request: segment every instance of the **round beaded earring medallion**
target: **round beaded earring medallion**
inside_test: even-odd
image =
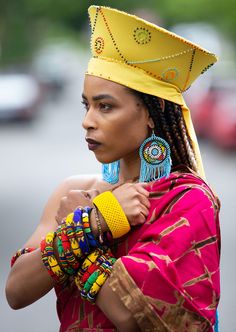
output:
[[[157,179],[159,179],[170,174],[171,166],[170,148],[168,143],[163,139],[157,136],[153,133],[151,136],[144,141],[140,147],[139,152],[141,160],[140,178],[140,182],[145,181],[143,182],[148,182]]]
[[[140,148],[141,157],[147,162],[150,164],[155,164],[157,165],[161,163],[166,159],[170,158],[170,149],[168,143],[163,139],[159,137],[155,136],[155,134],[149,138],[145,140]]]

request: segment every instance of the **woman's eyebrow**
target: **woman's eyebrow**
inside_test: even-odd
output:
[[[99,94],[101,95],[93,96],[92,99],[94,101],[98,101],[104,99],[110,99],[114,100],[116,99],[112,96],[108,94]],[[87,100],[87,97],[83,94],[82,93],[82,98]]]

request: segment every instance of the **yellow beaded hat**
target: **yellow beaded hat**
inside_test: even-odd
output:
[[[193,126],[189,109],[186,105],[182,94],[192,83],[198,76],[204,72],[217,61],[216,56],[204,49],[177,35],[133,15],[107,7],[97,6],[89,6],[89,12],[91,27],[91,43],[92,57],[89,62],[86,74],[104,78],[131,88],[135,90],[165,99],[181,105],[184,118],[197,160],[199,174],[204,176],[204,172],[197,140]]]

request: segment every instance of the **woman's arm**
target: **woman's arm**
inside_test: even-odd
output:
[[[118,295],[113,292],[109,285],[108,280],[103,286],[100,291],[97,297],[96,303],[106,316],[116,327],[120,332],[126,331],[127,332],[139,332],[140,330],[138,325],[132,314],[125,306],[120,299]]]
[[[7,300],[12,309],[20,309],[29,305],[37,300],[43,296],[50,291],[53,286],[53,281],[47,272],[42,262],[40,249],[36,249],[36,250],[28,254],[23,255],[19,257],[15,264],[12,268],[8,277],[6,288],[6,294]]]
[[[9,274],[6,285],[6,295],[9,305],[14,309],[20,309],[32,303],[40,298],[50,291],[53,286],[53,282],[46,270],[42,262],[40,249],[36,249],[35,251],[23,255],[17,259]],[[83,190],[87,190],[91,188],[97,180],[93,178],[88,180],[88,179],[84,177],[80,178],[70,178],[64,181],[55,191],[47,203],[37,229],[25,244],[24,247],[30,247],[39,248],[42,239],[48,232],[56,230],[58,225],[55,219],[62,197],[66,196],[71,189],[80,188]]]
[[[122,207],[131,225],[135,226],[143,223],[147,217],[150,205],[148,198],[149,194],[144,188],[144,184],[124,184],[113,191],[114,195]],[[116,327],[120,331],[139,331],[139,328],[131,313],[124,305],[118,296],[112,290],[106,282],[100,291],[96,301],[97,306],[102,310],[107,317]],[[60,207],[57,214],[57,220],[62,220],[71,210],[77,206],[79,191],[73,190],[68,193],[67,197],[62,197]],[[90,223],[94,236],[98,236],[98,230],[94,210],[92,210],[90,217]],[[100,213],[100,219],[103,232],[109,230],[105,221]],[[92,200],[98,193],[89,191],[87,192]],[[98,190],[103,191],[99,186]]]
[[[124,184],[113,191],[114,195],[122,207],[131,225],[135,226],[144,222],[148,214],[150,205],[148,198],[149,194],[144,188],[145,184]],[[109,286],[107,282],[106,282],[101,289],[96,300],[96,304],[104,313],[107,317],[116,327],[120,331],[140,331],[136,321],[131,313]],[[66,216],[75,204],[77,193],[76,191],[70,191],[66,197],[62,199],[57,219],[60,220]],[[90,222],[93,233],[96,237],[98,232],[95,215],[94,216],[93,209],[90,216]],[[104,231],[108,230],[107,224],[100,213],[100,219],[103,232]],[[108,206],[110,209],[109,200],[108,202]],[[93,194],[91,192],[91,200]]]

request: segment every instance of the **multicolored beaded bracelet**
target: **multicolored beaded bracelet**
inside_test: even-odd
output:
[[[93,303],[95,302],[95,299],[100,289],[107,279],[111,273],[111,270],[109,273],[105,272],[101,272],[99,269],[93,273],[89,278],[85,284],[83,289],[81,293],[81,296],[89,301]]]
[[[68,264],[64,250],[62,242],[61,234],[62,234],[61,228],[60,224],[59,226],[56,233],[57,233],[57,247],[58,255],[60,263],[60,264],[64,270],[67,274],[72,275],[75,273],[75,270]]]
[[[79,262],[77,258],[74,254],[71,248],[71,243],[68,237],[68,229],[70,226],[68,228],[65,222],[65,221],[59,226],[61,226],[59,231],[59,228],[56,233],[57,233],[57,235],[61,240],[62,245],[64,253],[65,258],[67,263],[74,271],[75,274],[75,272],[79,267]]]
[[[81,277],[81,280],[80,280],[82,284],[84,284],[90,276],[91,275],[97,270],[100,270],[100,265],[104,262],[105,258],[103,257],[105,257],[102,253],[99,257],[98,255],[97,258],[87,269]]]
[[[71,246],[72,251],[74,255],[75,256],[79,258],[82,256],[82,252],[80,246],[79,248],[78,242],[76,236],[75,230],[74,213],[70,213],[66,218],[65,221],[67,232],[67,236]]]
[[[75,234],[80,248],[82,252],[82,257],[87,255],[91,252],[88,239],[87,239],[84,228],[82,220],[84,211],[84,208],[77,208],[74,212],[75,231]]]
[[[25,248],[24,248],[17,250],[15,254],[12,256],[10,266],[12,267],[15,263],[16,261],[21,255],[29,253],[37,249],[33,247],[27,247]]]
[[[80,271],[79,276],[75,281],[80,291],[82,298],[86,299],[92,303],[95,303],[96,297],[100,289],[110,275],[112,270],[112,266],[116,260],[111,253],[110,249],[107,249],[107,251],[99,255],[97,253],[93,256],[93,262],[86,262],[84,271]]]
[[[87,299],[87,295],[92,287],[93,285],[96,281],[100,273],[99,270],[96,269],[89,277],[86,281],[81,292],[81,297],[85,299]]]
[[[90,290],[87,295],[87,300],[92,303],[94,303],[97,295],[103,285],[107,279],[109,275],[107,273],[103,272],[104,273],[99,274],[95,281],[90,289]]]
[[[49,232],[43,240],[41,241],[40,245],[42,256],[42,260],[47,270],[52,278],[58,283],[63,284],[67,281],[68,277],[68,276],[61,268],[54,254],[54,251],[53,244],[56,234],[55,232]]]
[[[82,290],[83,287],[82,278],[84,274],[96,261],[103,253],[103,250],[100,248],[98,248],[95,250],[86,257],[82,265],[75,276],[74,275],[74,280],[79,290]]]
[[[89,217],[92,210],[93,209],[89,207],[85,207],[82,214],[82,219],[85,236],[87,237],[89,245],[93,248],[100,246],[100,244],[95,238],[90,227]]]

